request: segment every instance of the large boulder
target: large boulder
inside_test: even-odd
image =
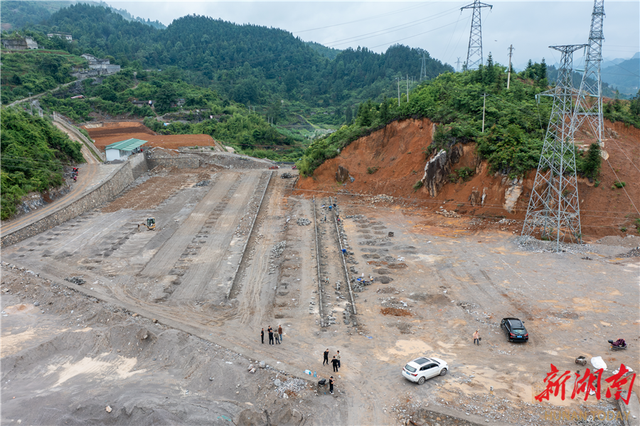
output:
[[[441,150],[430,160],[426,163],[424,170],[424,175],[422,179],[424,186],[429,192],[432,197],[437,196],[438,192],[446,182],[448,177],[452,170],[451,164],[459,161],[463,154],[463,148],[459,145],[454,145],[449,151]]]
[[[336,181],[340,183],[342,183],[346,182],[349,178],[349,172],[347,169],[342,166],[338,166],[336,174]]]

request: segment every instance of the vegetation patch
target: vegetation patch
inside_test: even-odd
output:
[[[1,174],[2,195],[1,218],[6,219],[16,213],[16,208],[21,198],[31,192],[41,192],[63,184],[63,165],[84,162],[81,152],[81,145],[71,140],[47,120],[10,108],[3,110],[1,118],[1,129],[2,133],[1,146],[2,155]]]

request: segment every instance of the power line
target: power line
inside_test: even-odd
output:
[[[301,33],[319,30],[341,26],[365,21],[382,17],[387,17],[396,14],[401,13],[429,5],[429,3],[425,3],[413,6],[412,6],[392,12],[385,13],[355,20],[326,26],[309,29],[296,31],[292,31],[292,33]]]
[[[349,42],[358,41],[378,36],[395,32],[427,22],[441,18],[454,12],[457,9],[451,9],[437,14],[406,23],[371,32],[333,41],[328,42],[325,44],[333,46]]]
[[[635,205],[633,201],[624,187],[624,185],[623,184],[622,188],[625,193],[626,194],[637,213],[640,215],[640,211],[638,211],[638,209]],[[609,165],[617,180],[619,182],[621,182],[617,174],[614,169],[611,165],[607,158],[606,162]]]

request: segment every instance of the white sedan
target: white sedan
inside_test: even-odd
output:
[[[416,382],[421,385],[428,379],[437,376],[445,376],[448,370],[448,365],[443,359],[422,357],[413,360],[406,364],[402,371],[402,375],[407,379],[413,382]]]

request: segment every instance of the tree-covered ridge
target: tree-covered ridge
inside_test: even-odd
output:
[[[76,41],[67,47],[74,54],[90,53],[98,57],[113,56],[116,62],[124,66],[136,64],[143,68],[163,69],[169,66],[176,66],[191,73],[191,82],[203,86],[211,86],[238,102],[268,104],[274,97],[303,101],[312,107],[326,107],[332,105],[351,105],[358,99],[377,97],[383,92],[394,93],[395,77],[419,76],[423,51],[402,46],[393,46],[384,54],[377,54],[366,49],[350,49],[339,52],[333,60],[329,60],[305,42],[283,30],[253,25],[238,25],[221,20],[200,16],[186,16],[176,20],[162,32],[135,22],[128,22],[108,9],[86,5],[76,5],[59,11],[39,27],[43,31],[61,31],[71,33]],[[427,63],[429,78],[453,68],[429,57]]]
[[[323,45],[319,43],[311,41],[304,42],[312,49],[324,57],[331,60],[335,59],[341,51],[340,49],[331,48]]]
[[[411,93],[409,103],[404,95],[400,107],[395,99],[389,99],[379,103],[369,101],[360,105],[354,123],[349,126],[344,126],[334,133],[310,145],[298,166],[302,174],[308,176],[325,160],[337,156],[342,149],[354,140],[384,126],[393,120],[425,117],[438,124],[431,147],[426,151],[428,156],[436,150],[447,149],[456,143],[476,142],[478,152],[483,159],[487,160],[492,170],[514,176],[521,175],[537,167],[551,109],[551,98],[544,98],[539,104],[534,96],[546,89],[546,67],[540,64],[534,64],[518,75],[513,73],[510,90],[506,90],[507,73],[504,67],[493,64],[490,57],[487,65],[475,71],[442,74],[435,79],[421,84]],[[605,107],[605,117],[614,121],[623,121],[640,128],[640,92],[632,102],[617,100]],[[587,177],[594,178],[593,153],[577,156],[579,173]],[[485,130],[482,133],[482,116],[485,93],[486,95]]]
[[[41,192],[63,184],[62,170],[64,164],[83,162],[80,144],[72,141],[49,122],[41,118],[27,114],[16,109],[9,108],[2,111],[1,120],[1,150],[2,154],[1,171],[2,198],[1,215],[3,220],[15,213],[17,204],[21,197],[33,191]]]
[[[83,58],[69,54],[64,51],[51,52],[35,51],[18,51],[16,52],[3,52],[2,59],[2,73],[1,77],[2,93],[2,104],[8,104],[15,100],[24,98],[30,94],[37,94],[54,88],[61,84],[70,82],[76,79],[70,75],[74,68],[80,68],[87,63]]]
[[[3,25],[3,29],[19,29],[27,25],[36,24],[50,17],[52,13],[64,7],[70,6],[73,2],[69,1],[2,1],[0,4],[0,20]]]

